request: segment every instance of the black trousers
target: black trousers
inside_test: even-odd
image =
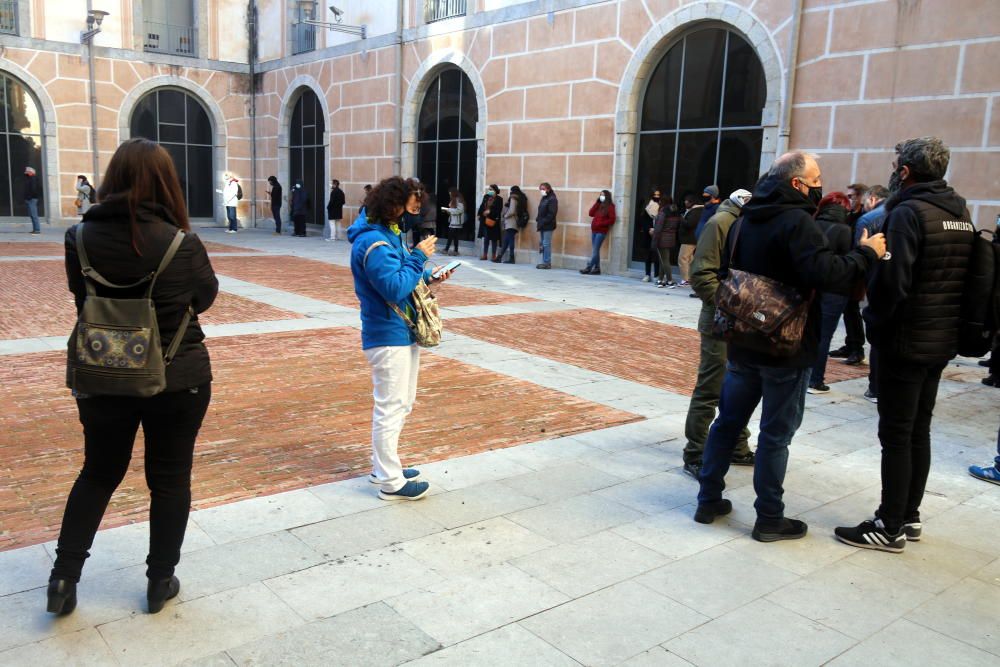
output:
[[[661,269],[658,249],[651,248],[647,250],[647,257],[645,261],[645,275],[650,277],[651,279],[655,279],[659,274]]]
[[[845,346],[848,350],[849,354],[864,354],[865,332],[859,301],[849,300],[844,312],[844,320],[846,331],[846,335]]]
[[[878,397],[879,388],[878,379],[879,357],[877,348],[871,344],[869,354],[869,391]]]
[[[298,236],[306,236],[306,218],[305,214],[297,214],[293,216],[294,235]]]
[[[882,498],[878,513],[891,533],[896,533],[904,521],[917,521],[931,462],[930,427],[941,374],[946,364],[920,365],[882,353],[878,361],[879,417],[878,433],[882,449],[881,473],[882,479]]]
[[[280,214],[281,210],[280,204],[279,206],[271,206],[272,215],[275,223],[275,233],[280,234],[281,232],[281,218]]]
[[[57,544],[56,557],[51,577],[78,582],[86,559],[110,499],[128,470],[138,426],[142,425],[145,438],[145,478],[150,491],[150,545],[147,560],[147,576],[153,580],[171,577],[179,560],[190,509],[191,497],[190,484],[194,445],[211,397],[211,384],[206,384],[196,389],[165,393],[146,398],[103,396],[77,399],[79,418],[84,428],[85,454],[83,467],[69,495]]]
[[[462,228],[455,228],[449,227],[448,230],[446,248],[446,252],[450,250],[453,243],[456,253],[459,249],[459,240],[462,232]]]

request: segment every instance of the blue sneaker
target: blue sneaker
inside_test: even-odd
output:
[[[1000,471],[994,466],[987,466],[983,467],[977,466],[970,466],[968,469],[969,474],[974,477],[991,483],[1000,485]]]
[[[425,482],[408,481],[401,489],[396,492],[387,492],[383,490],[379,490],[378,497],[383,500],[392,501],[402,500],[413,501],[421,499],[429,493],[429,484]]]
[[[403,476],[406,481],[415,481],[420,479],[420,472],[416,469],[411,468],[403,469]],[[373,484],[378,484],[379,482],[374,473],[369,475],[369,482]]]

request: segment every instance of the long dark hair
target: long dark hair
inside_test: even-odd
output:
[[[612,197],[610,192],[606,190],[602,190],[601,193],[606,198],[602,203],[598,197],[599,206],[598,210],[601,215],[607,215],[608,210],[612,203]]]
[[[133,138],[122,143],[111,158],[97,196],[102,201],[118,198],[126,201],[133,248],[138,255],[142,254],[139,246],[142,239],[135,214],[141,204],[154,204],[162,206],[169,212],[172,219],[168,221],[185,231],[190,231],[188,213],[182,188],[172,159],[165,149],[150,140],[142,138]]]
[[[456,188],[450,188],[449,191],[450,200],[449,203],[449,208],[455,208],[460,201],[464,207],[465,202],[464,197],[460,190]]]
[[[366,199],[366,213],[368,220],[387,226],[400,218],[399,209],[404,209],[411,195],[419,196],[422,189],[419,182],[412,179],[404,179],[398,176],[392,176],[381,181],[374,187]]]

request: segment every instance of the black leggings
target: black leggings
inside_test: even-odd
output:
[[[448,252],[454,242],[454,248],[456,252],[459,250],[459,241],[462,230],[462,228],[455,228],[449,227],[448,231],[446,249],[445,251]]]
[[[83,467],[69,495],[57,544],[56,558],[51,577],[78,582],[94,538],[111,497],[128,470],[138,426],[142,425],[145,437],[145,478],[150,491],[150,545],[147,560],[147,578],[164,579],[172,576],[179,559],[191,504],[190,480],[195,441],[211,398],[211,384],[206,384],[196,389],[165,393],[146,398],[104,396],[77,399],[79,418],[84,428],[85,456]]]

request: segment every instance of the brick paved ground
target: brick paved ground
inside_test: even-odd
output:
[[[220,274],[349,307],[358,307],[350,268],[313,260],[283,256],[261,257],[217,257],[212,259],[213,267]],[[441,306],[488,305],[535,301],[530,298],[449,284],[434,288]]]
[[[68,335],[74,325],[76,317],[73,298],[66,286],[66,277],[62,261],[14,261],[0,263],[0,285],[4,286],[5,297],[0,300],[0,339],[14,339],[30,337]],[[210,310],[200,317],[202,322],[208,324],[221,324],[303,318],[304,316],[221,291]]]
[[[199,508],[364,474],[368,470],[371,398],[370,377],[356,329],[325,330],[210,339],[215,381],[213,402],[197,445],[193,489],[194,505]],[[423,357],[418,404],[405,429],[401,452],[407,463],[417,464],[635,421],[637,416],[427,353]],[[60,353],[17,355],[0,367],[0,403],[6,407],[0,419],[0,526],[0,550],[48,540],[56,534],[66,496],[82,460],[81,434],[73,401],[63,386],[64,356]],[[145,519],[147,494],[141,472],[142,449],[140,437],[131,470],[109,508],[103,528]]]
[[[29,256],[62,256],[63,252],[63,245],[58,243],[38,242],[0,242],[0,257]]]
[[[61,243],[38,242],[0,242],[0,257],[19,256],[63,256],[64,247]],[[203,241],[207,251],[212,254],[237,252],[244,253],[259,253],[259,250],[245,248],[209,241]]]
[[[699,334],[695,330],[589,309],[548,312],[450,320],[447,325],[450,330],[486,341],[643,384],[689,395],[693,389],[698,369]],[[832,360],[828,365],[828,383],[866,376],[867,366],[853,367]],[[538,331],[545,331],[545,336],[531,335]]]

